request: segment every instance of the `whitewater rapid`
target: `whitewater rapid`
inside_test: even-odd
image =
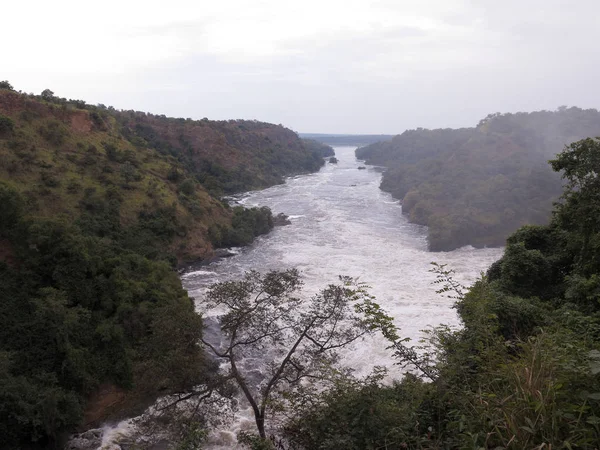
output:
[[[275,228],[270,234],[260,237],[249,247],[238,249],[235,256],[187,272],[182,275],[183,284],[195,301],[199,311],[204,311],[203,302],[204,293],[212,283],[240,278],[245,271],[252,269],[264,272],[273,269],[298,268],[303,275],[306,294],[312,294],[338,279],[338,275],[352,276],[370,285],[378,303],[392,315],[403,336],[418,341],[423,330],[442,324],[459,326],[452,299],[436,294],[435,275],[429,272],[432,260],[456,270],[456,279],[468,286],[501,255],[502,249],[477,249],[465,247],[449,252],[431,253],[427,251],[426,228],[412,224],[402,214],[401,205],[388,194],[380,190],[381,171],[374,167],[358,170],[365,165],[354,157],[354,147],[339,147],[335,150],[338,164],[328,163],[317,173],[290,178],[284,184],[240,196],[236,200],[245,206],[269,206],[274,213],[283,213],[289,216],[292,225]],[[388,366],[391,378],[401,376],[400,369],[395,365],[382,337],[372,337],[345,353],[343,363],[355,370],[357,375],[366,375],[376,366]],[[213,437],[210,448],[231,448],[234,444],[234,434],[241,429],[253,430],[254,424],[250,410],[241,409],[229,430],[223,430]]]

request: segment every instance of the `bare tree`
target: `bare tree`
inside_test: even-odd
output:
[[[252,407],[258,432],[261,439],[266,439],[265,418],[279,393],[292,391],[304,381],[309,380],[323,382],[329,377],[339,360],[338,351],[378,328],[393,328],[392,319],[383,312],[368,293],[365,286],[345,277],[340,277],[341,285],[330,285],[308,300],[303,300],[297,295],[303,285],[298,270],[293,269],[284,271],[273,271],[262,275],[255,271],[248,272],[241,281],[222,282],[212,286],[207,295],[210,308],[220,308],[223,312],[219,319],[222,336],[221,342],[210,342],[204,337],[203,342],[213,354],[227,362],[230,375],[235,381]],[[249,358],[267,360],[261,369],[265,379],[252,381],[248,369],[244,369],[242,361]]]

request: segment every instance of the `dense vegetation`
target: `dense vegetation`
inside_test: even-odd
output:
[[[107,409],[91,400],[106,387],[139,406],[159,395],[182,394],[177,400],[224,386],[202,350],[202,323],[173,269],[177,262],[209,255],[213,247],[244,244],[273,228],[273,218],[268,208],[231,208],[218,198],[223,194],[280,182],[282,175],[317,169],[330,149],[304,141],[282,127],[247,121],[217,122],[167,118],[57,98],[47,89],[40,97],[17,93],[4,81],[0,85],[0,439],[0,448],[50,447],[81,423],[105,419]],[[237,313],[224,316],[226,325],[247,325],[249,337],[240,343],[264,350],[251,331],[271,340],[293,330],[316,346],[314,357],[294,339],[275,380],[283,380],[297,391],[282,389],[280,402],[263,401],[273,411],[287,404],[282,444],[289,448],[328,449],[410,448],[419,449],[457,449],[598,448],[600,431],[600,140],[587,138],[568,147],[550,163],[567,181],[562,202],[555,207],[549,225],[525,225],[508,238],[505,254],[465,295],[444,267],[436,268],[444,292],[453,292],[464,327],[459,332],[442,328],[432,332],[430,347],[416,351],[399,338],[389,319],[367,295],[348,312],[318,296],[314,298],[314,315],[296,313],[296,296],[277,303],[286,285],[278,281],[259,292],[276,307],[268,316],[247,301],[254,280],[221,285],[239,290],[239,306],[228,291],[221,297]],[[390,143],[370,146],[359,155],[390,167],[384,179],[414,221],[430,224],[432,248],[448,248],[468,242],[478,245],[493,243],[509,228],[526,223],[542,223],[561,183],[542,164],[566,137],[597,134],[598,112],[570,108],[553,112],[490,116],[473,129],[408,131]],[[415,372],[390,386],[382,385],[382,372],[360,381],[325,363],[323,349],[339,347],[336,338],[351,340],[358,324],[366,331],[382,330],[399,362]],[[299,378],[319,368],[330,389],[304,390]],[[368,321],[339,325],[354,313],[364,314]],[[248,436],[249,445],[270,449],[270,442]],[[355,295],[346,288],[331,289],[326,294]],[[309,328],[323,319],[332,320],[330,327]],[[224,353],[234,368],[235,360],[231,351]],[[264,407],[257,417],[258,426],[264,418]],[[278,328],[283,317],[293,322]]]
[[[322,148],[314,148],[312,143],[301,140],[294,132],[281,126],[255,121],[234,120],[228,121],[211,121],[204,119],[197,121],[189,119],[175,119],[132,111],[112,111],[108,109],[99,111],[115,118],[124,137],[137,147],[150,147],[156,149],[160,154],[171,156],[181,162],[210,193],[217,196],[267,187],[276,184],[283,183],[284,176],[299,173],[316,171],[323,165]]]
[[[429,226],[429,248],[434,251],[449,250],[468,244],[479,247],[503,245],[508,235],[520,226],[527,224],[543,224],[548,220],[553,203],[561,193],[561,184],[558,176],[546,164],[565,144],[587,137],[600,135],[600,113],[595,110],[584,110],[577,108],[560,108],[555,112],[543,111],[531,113],[495,114],[487,117],[474,128],[429,130],[421,129],[407,131],[388,142],[377,143],[357,150],[357,156],[369,163],[387,167],[380,187],[403,201],[403,211],[412,222]]]
[[[308,151],[319,156],[323,158],[326,157],[330,157],[335,155],[334,149],[330,146],[317,141],[317,140],[303,138],[302,140],[304,144]]]
[[[9,82],[0,83],[0,345],[0,448],[50,447],[59,441],[64,433],[81,424],[102,420],[119,411],[109,411],[112,404],[119,408],[140,406],[159,395],[187,391],[215,374],[199,345],[203,325],[173,268],[179,263],[211,256],[214,247],[245,244],[274,227],[269,208],[230,208],[219,195],[281,182],[284,175],[318,169],[324,163],[320,147],[307,149],[296,134],[282,127],[254,121],[195,121],[87,105],[83,101],[61,99],[48,90],[37,96],[15,92]]]
[[[140,247],[156,247],[175,257],[179,263],[210,255],[214,245],[243,244],[250,242],[257,233],[233,229],[249,227],[239,221],[240,215],[219,200],[223,194],[259,188],[282,182],[284,175],[317,170],[324,162],[322,155],[328,148],[312,142],[302,142],[295,133],[280,126],[253,121],[220,121],[175,119],[132,111],[118,111],[110,107],[86,105],[83,101],[58,98],[48,89],[39,96],[23,94],[0,88],[0,177],[24,197],[29,214],[44,217],[66,216],[97,236],[114,235],[120,225],[126,225],[126,232],[140,240]],[[148,248],[137,248],[147,256]],[[155,237],[162,242],[156,246]],[[261,233],[267,230],[260,224]]]
[[[441,328],[432,333],[428,351],[412,352],[396,341],[392,346],[400,363],[407,364],[421,376],[410,375],[391,386],[382,386],[376,376],[362,382],[345,382],[301,408],[286,425],[286,435],[293,448],[327,449],[409,448],[414,449],[596,449],[600,440],[600,299],[599,295],[600,243],[600,139],[587,139],[573,144],[551,162],[553,169],[562,172],[568,183],[562,201],[556,208],[548,225],[523,227],[509,237],[504,255],[465,295],[443,265],[436,268],[443,292],[451,292],[458,301],[456,306],[464,326],[459,332]]]
[[[203,355],[197,343],[202,329],[200,317],[195,314],[192,303],[169,264],[142,255],[135,249],[146,242],[134,243],[131,235],[110,238],[95,236],[82,227],[62,219],[35,219],[24,217],[25,204],[18,193],[0,183],[0,237],[3,253],[0,258],[0,425],[4,448],[22,448],[32,444],[48,445],[63,432],[79,424],[86,406],[87,397],[103,384],[111,384],[124,389],[134,388],[141,398],[171,391],[190,388],[203,378]]]

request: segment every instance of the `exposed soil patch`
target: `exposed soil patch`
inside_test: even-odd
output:
[[[71,128],[75,131],[81,133],[87,133],[91,132],[92,124],[89,118],[89,114],[84,111],[78,111],[72,114],[71,121]]]

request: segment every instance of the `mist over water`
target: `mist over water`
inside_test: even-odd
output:
[[[327,285],[338,281],[338,275],[348,275],[368,283],[379,304],[393,316],[402,336],[418,341],[422,330],[442,324],[459,326],[452,299],[435,294],[435,275],[429,272],[432,260],[456,270],[456,280],[468,285],[501,256],[502,249],[477,249],[466,247],[450,252],[431,253],[427,251],[426,228],[412,224],[402,215],[401,204],[379,188],[381,173],[377,168],[357,169],[363,164],[354,157],[354,147],[339,147],[335,149],[338,164],[328,164],[317,173],[290,178],[285,184],[241,196],[238,201],[246,206],[269,206],[274,214],[282,212],[290,217],[292,224],[274,229],[271,233],[256,240],[253,245],[240,250],[236,256],[182,274],[183,285],[196,300],[198,310],[202,311],[203,294],[211,283],[240,278],[244,272],[253,269],[263,272],[274,269],[298,268],[304,277],[306,295],[311,295]],[[344,355],[343,363],[354,369],[357,375],[366,375],[376,366],[387,366],[391,377],[401,376],[399,368],[394,365],[383,337],[373,337],[359,343]],[[241,410],[239,419],[252,430],[253,420],[249,411]],[[234,428],[245,427],[240,422]]]

